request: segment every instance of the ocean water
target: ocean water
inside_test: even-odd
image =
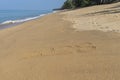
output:
[[[11,24],[24,22],[30,20],[35,19],[49,13],[52,13],[54,11],[50,10],[0,10],[0,25]]]

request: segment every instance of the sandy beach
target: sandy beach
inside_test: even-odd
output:
[[[1,30],[0,31],[0,80],[119,80],[120,78],[120,22],[120,3],[115,3],[113,4],[103,5],[99,6],[95,6],[79,9],[67,11],[59,12],[47,15],[41,18],[26,22],[20,25],[13,27]]]

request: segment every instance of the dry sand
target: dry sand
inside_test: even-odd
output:
[[[27,22],[18,26],[6,29],[0,31],[0,80],[119,80],[120,78],[120,32],[119,34],[120,26],[120,18],[119,7],[120,3],[117,3],[113,4],[99,6],[95,6],[81,9],[51,14],[35,20]],[[111,13],[112,11],[113,9],[113,13]]]
[[[63,13],[61,14],[67,14],[67,17],[66,15],[65,20],[68,20],[72,22],[73,23],[74,23],[73,27],[76,28],[76,29],[81,31],[86,30],[98,30],[106,32],[111,31],[116,32],[120,32],[120,27],[119,29],[120,25],[120,3],[116,3],[116,4],[107,5],[97,6],[85,8],[76,10]]]

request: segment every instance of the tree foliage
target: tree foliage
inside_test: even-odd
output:
[[[62,9],[71,9],[72,7],[72,9],[80,7],[84,7],[94,5],[100,4],[104,4],[111,3],[115,1],[120,1],[120,0],[67,0],[66,2],[65,0],[64,6],[63,4]]]

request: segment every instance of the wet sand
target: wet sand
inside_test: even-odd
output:
[[[9,24],[0,24],[0,30],[8,28],[14,27],[21,24],[23,23],[13,23],[15,24],[11,23]]]

